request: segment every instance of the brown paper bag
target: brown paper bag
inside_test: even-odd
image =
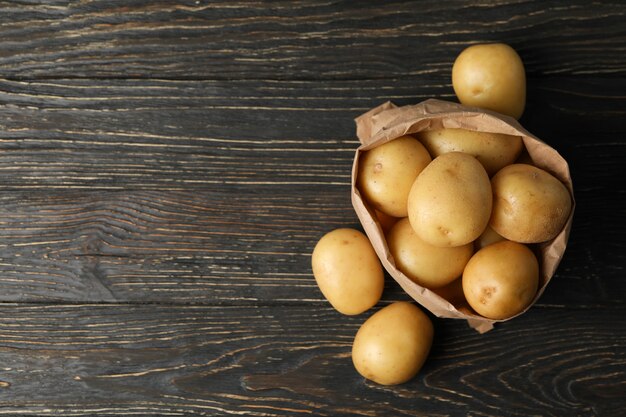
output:
[[[510,320],[492,320],[473,314],[467,310],[462,311],[436,293],[413,282],[395,267],[394,261],[387,246],[382,229],[374,214],[374,210],[362,198],[356,184],[359,160],[359,156],[363,152],[406,134],[411,134],[426,130],[445,128],[461,128],[469,130],[499,133],[520,136],[534,165],[547,171],[562,181],[569,190],[572,197],[572,211],[566,224],[558,236],[553,240],[537,245],[538,258],[540,265],[540,288],[531,305],[535,303],[543,292],[554,273],[564,253],[572,223],[574,208],[572,181],[567,163],[558,152],[525,130],[515,119],[497,113],[445,101],[430,99],[416,105],[399,107],[390,102],[385,103],[356,118],[357,132],[361,145],[356,152],[352,169],[351,194],[353,205],[365,231],[385,269],[413,299],[439,317],[466,319],[471,327],[482,333],[491,330],[494,322]],[[517,315],[526,311],[529,307]]]

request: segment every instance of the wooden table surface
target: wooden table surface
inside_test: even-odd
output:
[[[425,416],[624,416],[626,404],[626,313],[624,169],[626,154],[626,6],[623,1],[531,1],[313,2],[85,0],[20,1],[0,3],[0,415],[80,415]],[[456,54],[469,44],[492,41],[508,42],[522,55],[528,75],[528,102],[522,125],[554,147],[570,162],[578,202],[569,247],[556,275],[539,302],[526,314],[480,336],[461,321],[434,318],[436,337],[430,357],[418,377],[401,386],[385,387],[366,381],[354,371],[349,354],[356,329],[375,310],[395,300],[409,299],[388,276],[383,298],[375,309],[355,317],[341,316],[324,301],[310,270],[310,252],[319,238],[334,227],[360,227],[348,196],[351,165],[357,144],[353,117],[388,100],[404,106],[432,97],[455,101],[449,77]]]

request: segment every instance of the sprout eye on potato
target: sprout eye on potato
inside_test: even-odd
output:
[[[476,253],[469,261],[463,273],[462,282],[464,294],[471,307],[482,316],[493,319],[505,319],[521,312],[531,303],[537,292],[539,281],[539,269],[537,260],[532,251],[522,244],[508,241],[502,241],[485,247]]]

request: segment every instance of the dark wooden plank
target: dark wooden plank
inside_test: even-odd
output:
[[[227,82],[117,81],[60,81],[40,83],[5,82],[1,97],[5,104],[0,110],[2,158],[0,165],[6,175],[2,187],[19,189],[34,188],[171,189],[203,188],[215,184],[246,183],[252,185],[259,183],[305,184],[347,182],[345,173],[357,144],[354,133],[353,117],[387,98],[378,93],[381,85],[370,82],[365,92],[353,90],[359,83],[351,82],[329,85],[322,83]],[[328,132],[333,125],[337,127],[337,133]]]
[[[291,189],[264,188],[255,189],[242,188],[216,189],[200,193],[116,192],[67,193],[62,191],[32,194],[11,192],[0,197],[0,283],[2,300],[40,301],[45,300],[138,301],[154,301],[210,303],[320,299],[310,269],[309,258],[313,243],[328,229],[345,226],[359,227],[350,204],[349,190],[337,188],[309,190],[295,195]]]
[[[286,415],[619,416],[626,406],[626,327],[624,301],[623,161],[626,156],[626,64],[623,2],[373,2],[225,2],[112,0],[54,1],[0,2],[0,308],[0,415]],[[554,280],[538,304],[526,314],[481,337],[461,322],[436,319],[437,335],[432,355],[419,377],[403,386],[386,388],[364,381],[352,368],[349,355],[352,338],[369,313],[356,317],[342,317],[324,302],[310,272],[309,255],[317,239],[330,228],[359,225],[350,206],[347,185],[355,146],[353,117],[387,99],[406,105],[430,97],[453,99],[449,73],[454,58],[467,44],[488,41],[508,41],[522,54],[529,76],[528,109],[522,124],[555,147],[571,162],[578,205],[570,246]],[[381,305],[408,297],[389,279]]]
[[[396,81],[273,82],[52,80],[44,82],[1,82],[0,124],[1,218],[0,300],[9,301],[134,301],[236,303],[274,300],[319,302],[320,297],[310,274],[308,257],[317,239],[331,228],[359,225],[350,205],[348,183],[355,146],[353,116],[389,98],[403,105],[450,91],[450,86],[410,79]],[[578,203],[572,241],[558,275],[542,300],[545,304],[588,305],[619,302],[624,286],[621,272],[624,261],[622,218],[626,215],[617,183],[625,156],[626,114],[622,80],[553,78],[532,83],[524,125],[557,148],[571,163]]]
[[[216,184],[282,184],[296,187],[316,184],[343,185],[348,184],[349,168],[357,143],[353,118],[370,108],[390,99],[400,104],[413,104],[429,97],[452,99],[450,85],[416,77],[401,80],[285,82],[257,81],[226,82],[216,81],[195,82],[153,81],[95,81],[0,82],[0,171],[4,174],[0,190],[49,189],[53,188],[190,190],[210,187]],[[583,79],[554,78],[534,81],[529,87],[529,106],[523,124],[571,159],[577,181],[591,179],[587,170],[606,178],[621,171],[621,158],[605,161],[605,152],[624,154],[626,105],[621,92],[626,90],[626,79]]]
[[[46,306],[2,305],[0,309],[0,414],[66,415],[228,415],[287,416],[311,414],[325,416],[361,415],[462,416],[470,415],[493,416],[618,416],[626,405],[625,364],[626,323],[624,306],[597,310],[581,309],[539,308],[482,336],[461,322],[437,320],[435,343],[429,359],[419,376],[406,384],[388,388],[365,381],[353,369],[350,358],[351,341],[367,314],[356,317],[342,316],[326,307],[291,306],[287,315],[282,307],[226,307],[94,305]]]
[[[301,2],[219,2],[201,3],[191,0],[178,2],[129,0],[121,1],[98,0],[75,2],[0,2],[0,76],[22,79],[48,77],[150,77],[232,79],[283,79],[392,78],[414,74],[428,74],[447,80],[452,61],[463,47],[472,42],[503,41],[514,45],[520,52],[532,75],[589,74],[624,75],[626,71],[625,42],[623,23],[626,8],[621,1],[592,3],[586,1],[506,2],[395,2],[305,1]]]
[[[69,192],[55,191],[44,193],[11,192],[0,195],[0,300],[34,302],[50,301],[97,302],[175,302],[209,304],[292,303],[323,304],[323,299],[315,284],[310,267],[310,254],[316,242],[325,232],[338,227],[360,227],[352,208],[347,187],[306,187],[297,190],[287,187],[266,186],[252,189],[245,187],[187,192]],[[622,303],[626,284],[623,279],[623,266],[626,262],[621,218],[626,214],[619,200],[606,198],[595,202],[596,191],[582,191],[570,245],[557,275],[540,301],[543,305],[579,306],[618,305]],[[388,278],[386,292],[392,297],[402,293],[397,284]],[[610,211],[600,218],[594,214],[601,206]]]

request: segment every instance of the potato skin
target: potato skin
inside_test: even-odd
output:
[[[526,78],[523,62],[515,50],[508,45],[499,43],[472,45],[461,52],[454,62],[452,72],[452,82],[455,93],[462,104],[489,109],[519,119],[524,112],[526,97]]]
[[[469,306],[463,292],[462,283],[462,278],[459,278],[442,287],[433,290],[436,294],[443,298],[455,306],[458,310],[462,307],[468,308]]]
[[[371,244],[365,235],[357,230],[346,228],[331,231],[322,237],[314,248],[312,256],[312,270],[317,283],[322,293],[335,309],[344,314],[349,315],[360,314],[376,304],[382,295],[384,284],[384,276],[381,264]]]
[[[386,238],[390,251],[393,256],[396,267],[417,284],[430,289],[438,288],[446,285],[462,275],[463,270],[473,253],[473,247],[471,243],[465,245],[453,247],[437,247],[424,242],[415,232],[409,222],[407,217],[396,223],[389,233]]]
[[[396,223],[399,219],[395,217],[390,216],[378,210],[374,210],[376,218],[381,226],[381,230],[382,229],[384,233],[387,233]]]
[[[476,253],[469,261],[464,271],[462,279],[463,291],[469,304],[478,314],[491,319],[506,319],[524,310],[531,303],[537,292],[538,287],[539,273],[538,261],[532,251],[522,244],[509,241],[502,241],[485,247]]]
[[[523,145],[521,137],[497,133],[483,132],[452,128],[421,131],[417,136],[433,158],[445,153],[458,151],[466,153],[476,157],[490,177],[502,168],[514,162],[521,152]]]
[[[411,136],[402,136],[363,153],[359,162],[357,185],[360,191],[367,201],[377,210],[394,217],[407,217],[407,200],[410,189],[415,179],[426,166],[431,162],[431,158],[426,149],[418,140]]]
[[[434,331],[432,323],[425,313],[412,303],[406,302],[396,302],[380,310],[370,317],[359,329],[354,340],[352,350],[352,361],[357,371],[364,377],[382,385],[394,385],[403,383],[411,379],[419,372],[427,357],[432,344]]]
[[[409,195],[408,204],[409,218],[411,225],[420,238],[431,245],[443,247],[461,246],[469,243],[478,238],[487,226],[491,212],[492,204],[491,184],[484,168],[473,156],[458,152],[450,152],[437,157],[423,170],[414,183]]]
[[[488,225],[485,230],[474,242],[474,246],[475,252],[489,245],[506,239],[496,232]]]
[[[547,172],[534,166],[525,164],[512,164],[499,171],[491,180],[494,204],[490,221],[490,225],[497,233],[510,240],[523,243],[537,243],[550,240],[557,236],[563,228],[571,211],[572,201],[569,192],[563,183]]]

